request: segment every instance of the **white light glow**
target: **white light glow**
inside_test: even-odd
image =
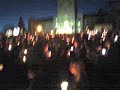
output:
[[[25,56],[27,53],[27,49],[25,49],[24,52]]]
[[[88,39],[89,41],[91,37],[91,33],[89,33],[88,35]]]
[[[13,36],[18,36],[20,31],[20,28],[18,27],[16,28],[14,28],[13,32]]]
[[[73,32],[71,25],[70,27],[70,22],[68,21],[64,21],[63,26],[63,27],[57,29],[56,34],[72,34]]]
[[[3,64],[0,64],[0,71],[2,71],[4,67]]]
[[[103,41],[105,41],[105,37],[103,37]]]
[[[49,57],[51,57],[51,51],[49,51]]]
[[[68,82],[67,81],[63,81],[65,82],[62,82],[61,86],[62,90],[67,90],[68,86]]]
[[[52,29],[50,34],[53,35],[54,33],[54,31]]]
[[[33,41],[33,47],[35,45],[35,41]]]
[[[26,60],[26,56],[23,56],[23,61],[25,64]]]
[[[12,30],[9,29],[6,33],[7,38],[8,37],[12,36]]]
[[[106,53],[106,49],[104,47],[102,50],[102,55],[105,55]]]
[[[72,46],[70,50],[71,51],[73,51],[74,47]]]
[[[18,41],[17,46],[21,45],[20,44],[20,41]]]
[[[43,31],[42,30],[42,26],[40,25],[38,25],[37,30],[39,32]]]
[[[118,35],[116,35],[114,39],[114,42],[117,42],[118,38]]]
[[[13,50],[12,49],[12,45],[10,44],[8,48],[9,51]]]

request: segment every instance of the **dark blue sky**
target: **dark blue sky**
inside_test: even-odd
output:
[[[32,16],[36,18],[41,17],[47,17],[56,16],[57,14],[57,0],[0,0],[0,31],[1,31],[4,25],[9,24],[14,24],[12,25],[17,26],[18,22],[20,16],[22,16],[26,27],[27,29],[28,23],[28,18],[29,20],[30,16]],[[96,13],[99,8],[103,8],[104,9],[108,8],[108,7],[105,2],[105,0],[77,0],[78,8],[78,12],[81,12],[89,14],[92,13]]]

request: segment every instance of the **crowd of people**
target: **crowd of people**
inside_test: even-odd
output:
[[[1,54],[2,56],[15,58],[14,62],[21,63],[25,63],[29,65],[43,61],[54,62],[69,62],[69,70],[72,75],[73,73],[74,80],[76,84],[75,85],[76,87],[73,86],[74,84],[69,85],[75,87],[73,88],[71,87],[70,86],[69,90],[79,90],[74,88],[81,88],[82,87],[88,90],[88,87],[97,87],[95,81],[97,80],[93,79],[96,77],[99,81],[99,85],[102,83],[100,79],[104,79],[105,78],[101,77],[101,72],[105,73],[110,70],[113,71],[113,67],[111,66],[115,66],[115,67],[119,66],[120,60],[119,62],[120,54],[120,32],[117,32],[105,30],[101,31],[103,32],[91,31],[88,30],[83,32],[75,34],[49,34],[39,35],[28,33],[23,34],[25,35],[13,36],[8,37],[3,34],[0,35],[1,38],[0,43]],[[98,75],[94,77],[95,73],[96,74]],[[109,67],[109,70],[105,69]],[[120,81],[116,82],[116,83],[120,82]],[[106,85],[105,82],[104,85]],[[107,83],[109,86],[108,82]],[[114,87],[115,83],[113,86]],[[97,86],[100,87],[102,86]]]

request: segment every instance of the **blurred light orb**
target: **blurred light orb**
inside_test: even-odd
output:
[[[0,64],[0,71],[2,71],[4,67],[3,64]]]
[[[42,26],[40,25],[38,25],[37,30],[39,33],[42,31]]]
[[[61,84],[61,86],[62,90],[67,90],[68,86],[68,82],[67,81],[63,81]]]
[[[35,45],[35,41],[33,41],[33,47]]]
[[[12,30],[9,29],[6,33],[7,38],[8,37],[12,36]]]
[[[74,47],[72,46],[70,50],[73,51]]]
[[[104,47],[102,50],[102,55],[105,55],[106,53],[106,49]]]
[[[14,28],[13,32],[13,36],[18,36],[20,31],[20,28],[18,27],[16,28]]]
[[[23,61],[25,64],[26,60],[26,56],[23,56]]]
[[[105,41],[105,37],[103,37],[103,41]]]
[[[51,57],[51,51],[49,51],[49,57]]]
[[[25,49],[24,52],[25,56],[27,53],[27,49]]]
[[[114,42],[117,42],[118,38],[118,35],[116,35],[114,39]]]
[[[8,48],[9,51],[13,50],[12,49],[12,45],[10,44]]]
[[[89,33],[88,35],[88,39],[89,41],[91,37],[91,33]]]

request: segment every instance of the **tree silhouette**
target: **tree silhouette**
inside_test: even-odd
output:
[[[22,16],[20,16],[18,23],[18,28],[19,26],[20,30],[22,29],[24,33],[25,31],[25,27],[24,22]]]

